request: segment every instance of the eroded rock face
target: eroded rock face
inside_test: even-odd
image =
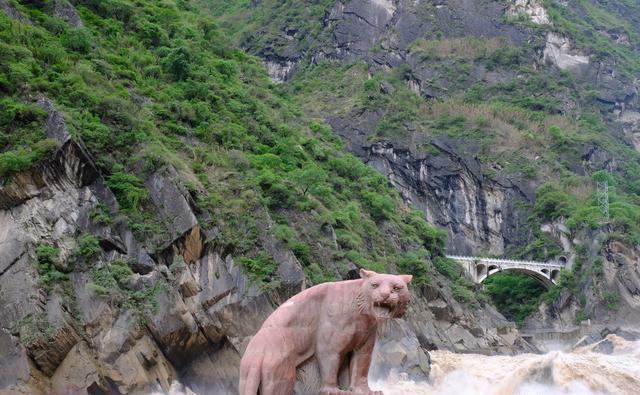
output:
[[[55,0],[53,3],[53,14],[58,17],[65,21],[73,27],[78,28],[83,27],[83,23],[76,10],[74,6],[67,0]]]
[[[448,247],[452,253],[469,254],[478,249],[487,249],[492,254],[503,254],[505,239],[513,236],[515,224],[508,223],[512,210],[509,197],[514,192],[483,178],[479,162],[462,159],[443,141],[441,146],[450,151],[442,155],[420,159],[414,158],[406,151],[378,143],[369,148],[367,162],[388,176],[407,201],[423,209],[426,213],[429,221],[448,229],[451,236]]]
[[[267,73],[273,82],[281,83],[287,80],[291,75],[297,63],[293,61],[289,60],[277,60],[274,59],[270,60],[264,60],[264,63]]]
[[[507,15],[513,17],[517,17],[521,14],[528,15],[533,23],[538,24],[549,24],[550,22],[542,0],[514,0],[507,10]]]
[[[89,274],[79,268],[70,274],[72,305],[60,299],[57,293],[46,294],[40,287],[34,263],[34,249],[37,241],[57,245],[64,260],[73,248],[73,235],[79,231],[93,231],[111,240],[106,246],[118,245],[120,250],[113,256],[121,256],[130,251],[119,239],[126,238],[128,230],[101,232],[89,218],[88,212],[98,202],[110,202],[113,197],[93,169],[91,177],[85,174],[91,162],[76,143],[68,140],[53,159],[39,164],[46,171],[21,173],[0,192],[4,206],[0,213],[0,241],[3,267],[0,276],[0,310],[3,315],[0,356],[3,366],[0,388],[14,392],[58,394],[79,393],[130,393],[168,388],[184,369],[195,382],[206,382],[212,371],[190,368],[191,364],[201,365],[203,360],[218,360],[216,364],[232,370],[225,391],[233,394],[237,380],[237,366],[229,364],[216,353],[221,347],[238,356],[238,348],[272,309],[270,299],[251,286],[231,257],[222,255],[203,242],[196,223],[167,248],[169,257],[187,263],[170,270],[163,263],[153,265],[146,274],[135,274],[134,281],[141,286],[162,285],[156,296],[158,308],[144,327],[137,324],[139,318],[112,306],[95,292]],[[30,331],[43,329],[49,334],[29,342]],[[34,186],[22,190],[11,187],[18,179],[21,184]],[[137,246],[131,250],[134,259],[145,250]],[[34,181],[33,174],[41,174]]]
[[[146,186],[154,196],[153,203],[168,232],[164,251],[153,259],[138,243],[126,226],[118,223],[108,224],[93,220],[92,211],[100,204],[113,214],[117,212],[117,203],[82,145],[70,140],[64,122],[48,100],[43,98],[40,103],[50,114],[46,124],[47,135],[63,144],[51,158],[41,162],[32,169],[14,175],[0,189],[0,310],[3,318],[0,334],[0,360],[3,368],[0,377],[0,390],[12,393],[72,394],[77,393],[129,393],[148,392],[154,389],[168,390],[172,382],[183,375],[191,382],[222,393],[235,393],[237,384],[237,370],[239,351],[279,300],[286,297],[288,290],[279,298],[277,290],[271,297],[252,286],[232,257],[209,242],[196,220],[193,204],[176,171],[165,167],[151,176]],[[104,266],[108,261],[123,257],[131,260],[135,273],[129,282],[132,291],[158,286],[158,290],[152,297],[158,306],[143,326],[139,315],[113,305],[113,301],[98,294],[90,272],[94,266]],[[84,232],[98,237],[102,252],[88,267],[75,268],[69,275],[69,287],[62,295],[42,289],[35,264],[35,248],[40,242],[52,245],[59,249],[60,263],[69,261],[75,247],[76,236]],[[274,258],[283,262],[279,267],[288,289],[300,289],[304,275],[291,251],[280,251],[273,235],[269,235]]]
[[[476,158],[477,152],[463,142],[445,138],[437,139],[432,143],[438,154],[429,154],[417,152],[400,143],[385,142],[369,143],[367,138],[379,114],[363,114],[360,123],[355,126],[353,120],[334,119],[330,121],[336,132],[350,141],[349,148],[366,162],[387,176],[391,182],[400,192],[405,201],[424,211],[429,221],[449,231],[447,250],[452,253],[468,254],[481,249],[497,255],[503,254],[506,245],[516,240],[525,220],[516,208],[518,202],[533,202],[535,186],[532,182],[501,177],[495,180],[484,177],[482,165]]]
[[[554,33],[549,33],[547,36],[546,45],[543,54],[544,60],[553,64],[562,70],[566,70],[576,72],[583,72],[588,67],[590,62],[589,57],[572,50],[570,42],[567,38]]]
[[[8,16],[13,19],[18,20],[25,22],[26,18],[15,9],[8,0],[0,0],[0,10],[2,11]]]
[[[0,314],[3,318],[0,330],[0,392],[39,394],[147,393],[153,390],[168,390],[172,382],[179,380],[198,390],[226,394],[237,393],[239,359],[250,338],[276,306],[305,287],[305,275],[295,256],[272,232],[273,224],[268,215],[257,213],[262,245],[277,262],[278,288],[263,290],[252,284],[224,247],[215,242],[215,230],[202,229],[197,219],[198,208],[181,182],[179,173],[170,168],[157,169],[145,186],[154,197],[151,201],[167,231],[162,239],[162,246],[151,254],[135,238],[126,224],[116,221],[105,221],[94,216],[97,207],[116,217],[119,206],[82,143],[71,140],[63,120],[49,100],[42,98],[39,104],[50,113],[46,126],[47,135],[62,144],[54,154],[31,169],[13,175],[0,189]],[[439,348],[512,352],[518,347],[516,329],[489,307],[471,314],[456,303],[446,286],[441,284],[416,291],[413,308],[393,328],[381,331],[373,366],[381,373],[393,367],[417,379],[426,379],[429,370],[428,350]],[[59,250],[60,268],[68,271],[63,291],[47,289],[41,282],[35,262],[35,251],[38,244],[52,245]],[[134,272],[120,288],[119,294],[107,293],[98,286],[92,272],[111,264],[114,260],[125,260]],[[71,266],[77,238],[81,234],[92,234],[101,246],[94,258],[75,268]],[[145,292],[150,289],[155,290],[135,307],[122,308],[122,298],[134,291]]]

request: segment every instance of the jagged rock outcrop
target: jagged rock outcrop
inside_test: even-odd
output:
[[[407,201],[423,209],[430,221],[449,230],[452,236],[448,241],[448,250],[453,253],[468,254],[483,248],[490,254],[500,255],[504,253],[505,246],[517,238],[519,229],[524,221],[515,208],[518,201],[528,201],[534,192],[525,185],[521,187],[509,179],[493,180],[483,176],[480,162],[474,158],[472,152],[465,151],[458,141],[441,139],[431,143],[441,152],[434,156],[415,154],[401,148],[394,148],[392,144],[377,143],[367,148],[367,155],[365,161],[387,175]]]
[[[354,120],[330,119],[333,129],[351,143],[347,146],[366,162],[385,174],[407,202],[423,210],[429,221],[449,230],[448,251],[459,254],[470,254],[474,251],[481,250],[498,255],[503,254],[506,246],[518,238],[526,220],[516,208],[519,202],[531,202],[534,198],[535,185],[530,181],[502,177],[491,179],[483,175],[482,165],[477,158],[477,149],[464,142],[442,137],[431,142],[438,154],[429,154],[406,147],[403,143],[383,142],[367,142],[372,128],[369,124],[375,122],[377,114],[363,113],[358,126],[353,126]]]
[[[82,21],[77,11],[73,5],[67,0],[55,0],[53,3],[53,15],[58,17],[65,21],[73,27],[78,28],[83,27]]]
[[[513,18],[518,18],[522,14],[527,15],[533,23],[540,24],[546,24],[550,23],[547,12],[545,8],[542,0],[514,0],[507,10],[507,15]]]
[[[108,220],[103,217],[117,217],[119,206],[82,142],[71,139],[63,119],[49,99],[40,97],[39,105],[50,113],[45,125],[47,136],[61,144],[54,154],[30,169],[11,175],[0,189],[0,313],[3,318],[0,334],[0,388],[3,393],[57,394],[146,393],[154,389],[165,390],[177,379],[198,390],[223,394],[236,392],[239,359],[249,339],[276,306],[307,285],[304,273],[294,254],[272,233],[273,224],[267,213],[257,213],[262,244],[277,263],[278,286],[265,290],[252,283],[227,248],[216,239],[217,231],[201,227],[202,214],[174,168],[164,167],[151,174],[145,185],[165,234],[140,243],[125,222]],[[493,352],[513,352],[519,347],[517,330],[490,307],[471,313],[457,303],[443,282],[414,292],[414,302],[406,319],[381,332],[374,367],[376,372],[387,372],[392,368],[424,380],[429,372],[428,350],[439,348]],[[53,288],[45,284],[36,256],[38,245],[54,246],[59,252],[60,277]],[[103,283],[105,270],[123,261],[134,271],[124,282]],[[76,261],[79,235],[94,236],[99,246],[86,261]],[[145,243],[157,246],[153,254],[146,250]]]
[[[547,62],[551,63],[562,70],[567,70],[579,73],[587,69],[590,63],[589,57],[579,53],[572,51],[570,41],[566,38],[553,33],[549,33],[547,36],[546,43],[543,53],[543,60]]]
[[[598,229],[586,234],[582,232],[569,241],[569,231],[561,224],[547,224],[543,229],[562,241],[570,269],[579,263],[585,276],[574,279],[583,296],[580,300],[567,289],[562,289],[557,298],[552,301],[543,301],[535,314],[528,318],[523,326],[525,331],[540,329],[555,329],[562,331],[575,329],[578,324],[576,317],[589,317],[591,322],[612,327],[625,327],[635,325],[640,318],[640,249],[609,238],[607,228]],[[586,246],[584,253],[577,254],[575,245]],[[595,325],[594,330],[600,327]]]

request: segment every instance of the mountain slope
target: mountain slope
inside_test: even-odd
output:
[[[359,267],[414,274],[414,304],[406,319],[390,329],[379,345],[405,354],[402,368],[416,378],[425,378],[429,368],[426,350],[436,348],[513,352],[520,345],[517,333],[464,276],[460,267],[444,258],[444,234],[428,223],[423,213],[406,204],[385,177],[349,153],[327,124],[304,113],[293,94],[270,82],[259,60],[234,47],[201,4],[179,1],[1,1],[0,6],[0,89],[4,95],[0,103],[0,267],[0,389],[13,393],[145,393],[157,387],[167,390],[176,378],[196,388],[223,393],[236,391],[238,360],[247,341],[274,307],[304,287],[326,280],[354,278]],[[377,356],[379,367],[391,363]]]
[[[639,319],[637,250],[640,242],[640,181],[638,76],[640,61],[639,23],[640,11],[634,1],[488,1],[391,1],[347,0],[330,2],[321,18],[302,19],[305,2],[287,2],[287,12],[279,12],[279,1],[207,3],[239,45],[261,57],[274,80],[287,80],[284,86],[311,116],[326,120],[345,141],[349,150],[387,175],[408,202],[421,208],[431,222],[448,231],[447,250],[454,253],[547,259],[567,259],[572,276],[566,276],[564,292],[574,295],[545,312],[545,325],[570,326],[587,318],[616,323]],[[610,219],[604,216],[598,205],[596,182],[607,180],[609,185]],[[624,264],[616,263],[610,251],[623,249]],[[228,27],[242,25],[241,33]]]

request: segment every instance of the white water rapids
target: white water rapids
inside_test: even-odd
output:
[[[602,394],[623,395],[640,395],[640,341],[630,342],[614,335],[610,335],[602,342],[608,342],[608,347],[599,347],[607,353],[597,352],[598,344],[578,348],[571,351],[552,351],[545,354],[521,354],[513,356],[487,356],[475,354],[458,354],[446,351],[430,351],[432,361],[430,382],[415,382],[402,379],[402,375],[391,374],[386,380],[371,382],[372,389],[383,390],[386,395],[531,395],[598,395]],[[169,395],[209,395],[204,393],[195,394],[176,383]]]

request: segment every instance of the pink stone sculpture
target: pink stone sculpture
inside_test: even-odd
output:
[[[293,393],[296,379],[296,368],[315,357],[318,365],[321,384],[320,395],[383,395],[382,391],[372,391],[368,384],[368,372],[375,342],[377,325],[382,321],[403,316],[411,298],[407,287],[412,279],[412,275],[397,275],[383,274],[361,269],[361,279],[320,284],[303,291],[286,301],[272,313],[249,343],[241,360],[239,389],[240,395],[289,395]],[[338,386],[338,374],[347,356],[351,356],[348,367],[349,390],[341,390]]]

